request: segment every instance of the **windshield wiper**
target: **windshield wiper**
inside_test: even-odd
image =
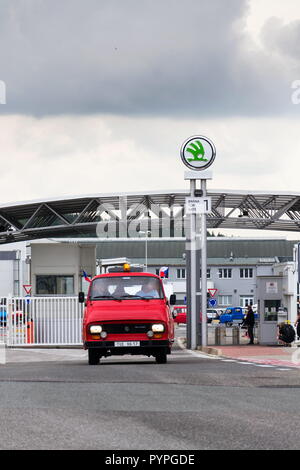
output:
[[[100,296],[95,296],[91,298],[91,300],[106,299],[120,300],[118,299],[120,298],[115,297],[112,295],[98,295]]]
[[[129,294],[125,294],[125,295],[120,296],[120,298],[140,298],[140,296],[136,295]]]
[[[138,299],[147,300],[154,299],[154,297],[148,296],[150,297],[137,295],[126,294],[126,295],[121,296],[121,298],[134,298]]]

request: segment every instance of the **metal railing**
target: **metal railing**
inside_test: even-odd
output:
[[[9,346],[36,346],[40,345],[57,346],[79,345],[82,344],[82,309],[78,302],[77,297],[8,297],[2,300],[3,304],[0,307],[0,315],[2,307],[3,311],[2,320],[0,318],[0,342],[2,341]]]

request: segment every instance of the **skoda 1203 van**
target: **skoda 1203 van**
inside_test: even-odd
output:
[[[90,365],[97,365],[101,358],[116,355],[126,355],[124,354],[154,356],[157,363],[167,363],[167,355],[171,353],[171,348],[174,341],[174,323],[170,306],[175,304],[177,296],[171,295],[169,301],[165,294],[162,280],[154,274],[141,272],[131,272],[129,265],[121,268],[120,272],[113,272],[96,276],[91,281],[86,301],[83,292],[79,293],[79,301],[85,303],[83,322],[83,347],[88,350],[88,361]]]

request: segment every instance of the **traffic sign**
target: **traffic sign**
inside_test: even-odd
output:
[[[187,215],[196,214],[203,214],[210,213],[212,209],[211,208],[211,197],[203,197],[199,198],[193,197],[187,197],[185,200],[185,212]]]
[[[31,294],[32,286],[33,285],[23,285],[23,289],[24,289],[27,295],[30,295]]]
[[[217,303],[217,300],[212,298],[210,299],[209,300],[209,306],[212,307],[216,307]]]
[[[215,289],[212,288],[208,289],[208,291],[211,297],[214,297],[218,290],[219,289]]]
[[[197,171],[204,170],[210,166],[214,162],[216,154],[216,150],[214,144],[207,137],[201,136],[192,136],[185,141],[182,146],[180,152],[183,163],[189,168]]]

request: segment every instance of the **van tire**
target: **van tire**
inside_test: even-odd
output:
[[[88,349],[88,364],[91,365],[98,365],[99,363],[100,357],[98,351],[93,349]]]
[[[166,351],[163,351],[161,352],[157,354],[156,353],[155,360],[156,358],[156,363],[160,364],[164,364],[167,363],[167,355]]]

